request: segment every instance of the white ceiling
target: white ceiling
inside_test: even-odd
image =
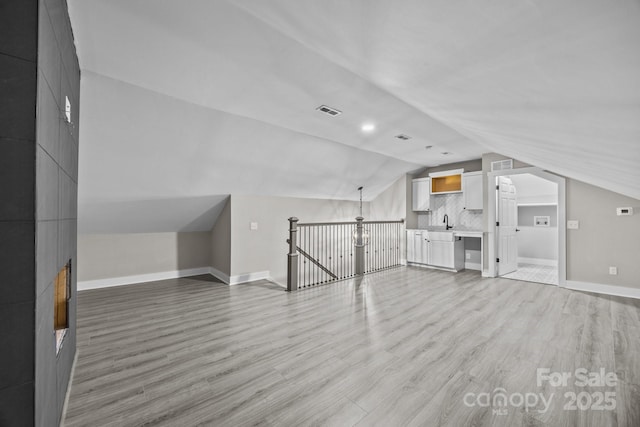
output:
[[[126,215],[96,215],[122,203],[130,215],[144,218],[158,201],[194,198],[190,215],[174,212],[169,222],[149,218],[145,231],[207,229],[215,215],[193,225],[203,200],[233,193],[348,199],[357,199],[356,186],[365,185],[367,199],[373,198],[403,173],[417,168],[481,157],[482,152],[492,151],[640,199],[640,4],[637,0],[505,1],[239,0],[231,1],[189,0],[68,0],[83,77],[81,94],[80,231],[122,231],[129,228]],[[321,103],[344,111],[339,117],[329,117],[314,110]],[[378,128],[371,135],[360,132],[360,125],[371,120]],[[407,142],[393,138],[400,132],[414,137]]]

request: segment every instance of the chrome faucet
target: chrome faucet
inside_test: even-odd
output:
[[[448,222],[448,218],[449,219],[447,214],[444,215],[443,223],[447,224],[446,225],[446,230],[452,229],[453,227],[453,225],[450,226]]]

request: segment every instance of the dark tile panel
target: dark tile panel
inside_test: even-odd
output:
[[[77,184],[61,169],[59,169],[59,180],[60,178],[59,187],[59,219],[75,219],[77,216]]]
[[[0,351],[0,385],[17,385],[33,381],[34,377],[34,321],[34,301],[24,303],[14,304],[5,304],[0,306],[0,341],[2,345],[2,351]]]
[[[77,220],[74,219],[70,220],[61,220],[58,222],[59,226],[58,257],[58,265],[62,268],[70,259],[74,259],[76,257],[77,249]],[[74,271],[76,267],[74,263],[73,267]]]
[[[25,222],[0,222],[0,264],[0,271],[2,271],[2,280],[0,284],[2,291],[2,298],[0,304],[10,304],[27,302],[35,300],[35,221]],[[4,342],[0,341],[4,347]]]
[[[57,375],[55,341],[53,325],[53,310],[54,290],[52,282],[36,301],[36,329],[35,388],[36,416],[37,426],[55,425],[54,421],[57,416]]]
[[[53,27],[48,14],[45,8],[41,8],[39,14],[38,58],[38,69],[43,75],[50,87],[56,101],[60,102],[61,67],[62,61],[60,51]]]
[[[35,62],[37,54],[38,8],[38,0],[22,0],[18,1],[4,1],[0,2],[0,53],[15,56],[25,60]]]
[[[36,223],[36,298],[40,295],[55,278],[60,268],[58,261],[58,255],[59,239],[58,235],[59,221],[53,220],[49,221],[40,221]]]
[[[79,85],[78,85],[80,73],[76,53],[74,40],[70,32],[69,32],[60,43],[60,49],[62,57],[62,62],[63,72],[67,77],[71,84],[70,87],[72,95],[77,98],[79,94]]]
[[[64,109],[64,104],[58,103],[54,97],[52,92],[47,82],[42,73],[39,74],[37,118],[36,123],[37,129],[36,136],[38,144],[44,148],[54,160],[59,161],[59,153],[60,149],[59,136],[59,129],[63,121],[62,116]]]
[[[74,138],[69,131],[66,125],[63,124],[60,128],[59,133],[59,140],[60,148],[58,160],[58,163],[69,176],[73,176],[73,171],[78,167],[76,166],[77,160],[77,150]]]
[[[36,218],[39,220],[58,220],[59,180],[59,167],[49,155],[39,145],[37,149],[36,174]]]
[[[0,426],[5,427],[29,427],[34,425],[34,386],[33,382],[23,384],[0,390]]]
[[[63,100],[63,106],[66,101],[66,96],[69,99],[71,107],[71,123],[64,121],[60,124],[61,128],[65,128],[74,138],[74,140],[77,140],[77,129],[79,114],[79,99],[77,94],[72,90],[72,86],[71,81],[68,74],[64,74],[62,78],[62,83],[61,96]]]
[[[9,56],[0,54],[0,137],[35,140],[37,76],[35,63]]]
[[[58,408],[57,419],[60,419],[69,382],[76,349],[75,334],[68,334],[65,338],[62,349],[60,351],[57,358],[57,404]]]
[[[33,220],[35,213],[35,142],[27,140],[0,139],[0,201],[0,221],[15,220]]]

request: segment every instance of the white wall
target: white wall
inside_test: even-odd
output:
[[[510,177],[517,190],[517,200],[518,204],[529,204],[552,203],[557,203],[558,188],[556,183],[549,181],[531,174],[518,174],[510,176]]]
[[[231,248],[232,242],[231,237],[231,197],[228,197],[223,209],[211,231],[211,266],[215,269],[227,276],[231,276]]]
[[[172,232],[170,233],[108,234],[79,234],[78,239],[78,282],[126,277],[165,272],[172,272],[209,266],[211,258],[211,232]]]
[[[370,203],[370,215],[364,219],[369,220],[393,220],[406,219],[407,213],[407,180],[411,186],[410,180],[405,173],[374,199]]]
[[[616,216],[615,207],[631,206],[640,212],[640,201],[620,194],[575,180],[566,178],[566,220],[580,220],[580,228],[576,230],[567,230],[566,236],[567,254],[567,280],[640,289],[640,264],[637,259],[640,252],[640,214],[624,217]],[[498,154],[490,153],[483,155],[483,166],[485,221],[485,231],[488,231],[487,198],[487,173],[490,169],[490,162],[508,158]],[[618,266],[618,275],[608,275],[608,266]],[[531,166],[514,159],[514,168]],[[488,261],[487,240],[485,238],[485,266]]]
[[[525,258],[543,260],[553,260],[557,261],[558,257],[558,231],[557,227],[544,227],[518,226],[519,232],[517,233],[518,255],[519,258]]]
[[[287,242],[289,225],[288,218],[294,216],[302,222],[354,221],[359,214],[359,203],[350,201],[238,195],[231,195],[231,234],[232,238],[231,251],[231,276],[238,276],[269,271],[272,278],[282,284],[286,284],[286,272],[288,247]],[[366,218],[370,217],[369,203],[364,202],[362,215]],[[258,222],[258,230],[250,230],[250,222]]]
[[[640,200],[628,197],[574,180],[567,180],[567,220],[579,220],[580,229],[567,231],[567,275],[569,280],[623,286],[640,289]],[[616,216],[616,207],[628,207],[633,207],[637,213],[631,216]],[[609,266],[617,266],[618,275],[608,275]]]

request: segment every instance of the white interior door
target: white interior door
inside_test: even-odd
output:
[[[496,232],[497,236],[498,255],[497,270],[499,276],[510,273],[517,270],[517,255],[518,251],[517,246],[516,232],[517,224],[517,200],[516,189],[509,177],[497,176],[498,183],[497,214],[496,220],[497,220]]]

